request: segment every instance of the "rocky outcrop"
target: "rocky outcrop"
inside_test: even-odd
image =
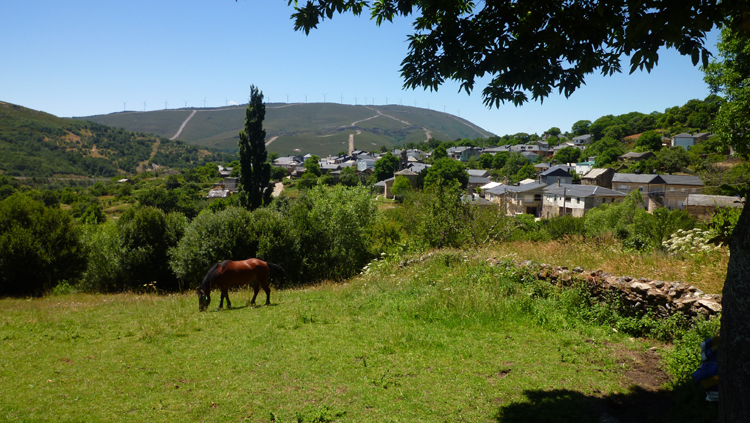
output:
[[[624,307],[636,315],[641,315],[651,311],[656,317],[667,318],[678,312],[688,316],[695,317],[699,315],[712,316],[717,315],[722,311],[721,300],[721,295],[711,294],[706,294],[694,286],[678,282],[672,282],[625,276],[617,276],[606,273],[601,270],[589,271],[578,267],[571,269],[564,267],[539,264],[528,261],[513,263],[519,267],[528,268],[541,280],[545,280],[556,285],[571,285],[576,282],[582,282],[587,286],[592,295],[604,301],[618,298]]]

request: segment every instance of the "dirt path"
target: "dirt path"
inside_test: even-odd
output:
[[[174,136],[170,138],[170,140],[174,140],[178,138],[181,133],[186,125],[195,114],[196,114],[197,110],[193,110],[192,112],[181,125],[177,132]]]
[[[358,123],[373,119],[380,117],[380,115],[376,115],[374,116],[357,121],[351,123],[349,126],[356,126]],[[346,127],[345,125],[344,127]]]
[[[272,195],[274,197],[278,197],[282,191],[283,191],[284,187],[282,182],[277,182],[276,184],[275,182],[274,189]]]
[[[266,147],[272,143],[272,142],[278,138],[278,136],[276,136],[272,137],[269,141],[268,140],[265,144]]]
[[[356,134],[349,134],[349,152],[350,156],[351,154],[354,150],[354,135]],[[362,131],[361,130],[357,130],[356,136],[357,135],[361,134]]]

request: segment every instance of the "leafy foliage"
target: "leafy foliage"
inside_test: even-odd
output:
[[[79,276],[85,265],[85,254],[78,238],[78,231],[69,215],[56,206],[46,207],[42,202],[34,200],[21,193],[16,193],[0,202],[0,295],[38,295],[54,287],[58,281],[65,279],[71,280]]]

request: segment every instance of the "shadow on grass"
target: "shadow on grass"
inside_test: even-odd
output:
[[[663,389],[656,391],[649,391],[636,386],[625,393],[600,396],[565,389],[546,391],[536,390],[524,391],[527,401],[513,403],[500,407],[495,417],[496,421],[500,423],[593,422],[601,423],[660,422],[701,422],[710,423],[716,420],[718,409],[716,403],[705,402],[705,393],[691,382],[684,382],[670,389]]]

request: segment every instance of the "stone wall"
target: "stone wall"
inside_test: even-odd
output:
[[[571,270],[566,267],[554,266],[525,261],[515,263],[516,266],[532,270],[540,280],[545,280],[556,285],[570,285],[577,280],[584,282],[594,296],[603,299],[611,298],[613,295],[619,297],[623,305],[635,315],[643,314],[650,310],[658,317],[666,318],[678,312],[682,313],[690,317],[701,315],[712,316],[718,315],[722,310],[721,301],[721,295],[711,294],[706,294],[694,286],[678,282],[672,282],[625,276],[617,276],[606,273],[601,270],[590,271],[577,267]],[[499,265],[503,262],[495,262]]]
[[[591,295],[604,301],[609,300],[614,296],[619,298],[625,309],[631,315],[642,315],[649,311],[659,318],[667,318],[679,312],[689,317],[705,316],[710,317],[717,316],[722,310],[721,302],[722,296],[715,294],[706,294],[693,285],[683,283],[612,275],[601,270],[591,271],[576,267],[572,269],[527,261],[512,262],[490,258],[486,260],[493,266],[513,266],[528,269],[540,280],[547,281],[554,285],[569,286],[579,281],[585,283]],[[399,264],[401,268],[433,258],[434,254],[430,253],[419,258],[403,261]],[[466,255],[463,260],[469,260]]]

